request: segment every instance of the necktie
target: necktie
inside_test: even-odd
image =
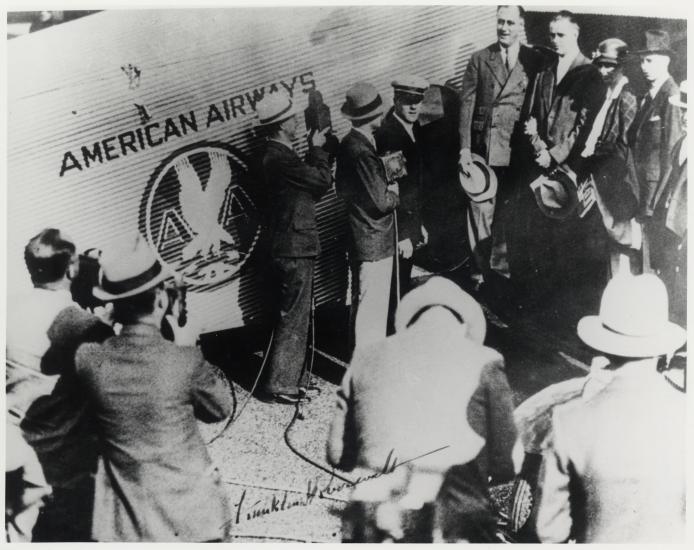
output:
[[[509,57],[508,50],[503,48],[502,53],[503,51],[502,56],[504,60],[505,70],[506,68],[506,73],[509,74],[511,69],[510,70]]]

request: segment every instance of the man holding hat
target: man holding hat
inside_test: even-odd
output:
[[[391,310],[393,311],[401,296],[409,290],[414,251],[419,245],[426,244],[429,236],[422,223],[421,214],[424,175],[421,128],[418,120],[425,92],[430,85],[425,79],[412,75],[406,75],[393,81],[394,97],[394,106],[386,115],[380,127],[376,130],[375,135],[378,153],[382,155],[399,151],[403,153],[406,163],[406,175],[398,179],[400,198],[400,204],[396,210],[397,218],[400,296],[395,296],[394,290],[397,285],[393,285],[391,300]]]
[[[668,32],[657,30],[646,31],[646,49],[636,52],[641,57],[641,69],[650,88],[640,100],[640,107],[628,134],[630,150],[628,180],[638,198],[637,222],[645,224],[653,214],[653,201],[660,182],[664,174],[669,170],[675,145],[682,136],[680,109],[668,100],[672,97],[679,97],[679,89],[669,73],[669,67],[674,53],[670,48],[670,38]],[[643,244],[643,268],[645,272],[651,271],[650,254],[650,242],[646,234]]]
[[[542,542],[558,543],[573,539],[580,543],[623,543],[684,542],[686,485],[685,470],[686,434],[686,395],[658,371],[659,357],[671,355],[686,342],[686,331],[668,320],[668,298],[664,284],[653,274],[633,276],[629,273],[620,273],[609,282],[603,294],[598,315],[585,317],[578,323],[578,336],[589,346],[605,356],[600,385],[586,385],[584,391],[575,398],[554,408],[552,422],[552,443],[546,455],[541,476],[539,503],[537,514],[537,533]]]
[[[384,164],[377,154],[374,132],[380,125],[383,113],[383,101],[376,88],[370,83],[358,82],[347,91],[346,100],[341,109],[344,116],[350,120],[353,128],[341,141],[337,156],[336,179],[336,191],[346,203],[350,238],[350,256],[352,272],[351,333],[354,345],[361,346],[373,341],[382,339],[386,334],[393,261],[395,250],[394,211],[399,205],[398,184],[389,185]]]
[[[263,391],[267,397],[281,403],[294,403],[298,401],[301,389],[308,390],[310,383],[308,371],[304,369],[313,289],[314,262],[321,249],[316,221],[315,204],[331,186],[331,173],[328,153],[320,147],[326,143],[325,136],[329,128],[311,134],[306,162],[301,161],[294,148],[298,127],[296,111],[288,95],[279,92],[265,96],[256,106],[260,127],[267,137],[267,145],[263,160],[264,177],[270,196],[271,255],[279,292],[278,303],[279,308],[269,362],[269,370],[263,382]]]
[[[48,227],[30,239],[24,250],[24,258],[33,286],[29,291],[13,295],[8,291],[6,347],[7,361],[6,384],[8,420],[21,428],[22,435],[36,454],[47,482],[54,492],[40,512],[33,534],[34,542],[73,542],[90,540],[90,531],[95,471],[98,451],[96,436],[92,428],[89,407],[75,374],[75,352],[83,342],[100,342],[114,334],[107,315],[98,317],[82,309],[71,297],[71,284],[77,275],[79,267],[75,244],[63,231]]]
[[[406,517],[408,511],[422,510],[424,505],[438,500],[441,535],[445,541],[494,542],[496,527],[494,508],[488,490],[490,476],[497,483],[510,480],[515,472],[511,454],[516,439],[511,392],[506,377],[503,359],[496,351],[484,346],[486,322],[480,305],[452,281],[441,277],[433,277],[404,296],[396,315],[396,334],[357,351],[337,393],[337,402],[327,444],[328,462],[347,472],[358,466],[369,471],[362,477],[395,465],[393,472],[358,485],[344,517],[344,535],[353,542],[381,542],[383,538],[406,542],[432,542],[431,524],[428,533],[410,529],[397,521],[383,521],[395,511]],[[357,521],[359,507],[369,509],[372,503],[376,509],[373,519],[381,540],[360,540],[369,530],[370,522]]]
[[[510,195],[511,178],[508,169],[511,159],[511,144],[529,84],[540,66],[541,57],[538,52],[521,43],[525,22],[525,10],[520,6],[497,6],[497,42],[472,54],[463,77],[459,123],[460,141],[460,170],[468,178],[474,162],[473,155],[493,169],[500,184],[498,199],[494,194],[482,201],[471,196],[471,222],[474,226],[471,242],[478,265],[483,274],[490,268],[505,277],[510,276],[506,254],[506,236],[505,212]],[[486,242],[488,249],[483,251]]]
[[[76,358],[77,373],[94,408],[101,449],[96,479],[92,536],[95,540],[113,542],[209,541],[223,539],[230,512],[219,473],[213,465],[195,421],[216,422],[230,415],[235,400],[226,378],[193,346],[198,335],[188,326],[180,328],[173,318],[171,322],[176,344],[164,339],[159,329],[171,300],[163,284],[168,275],[140,234],[123,240],[119,247],[104,251],[101,260],[101,284],[93,290],[96,298],[113,303],[113,319],[123,326],[120,334],[106,340],[102,345],[86,344],[79,348]]]

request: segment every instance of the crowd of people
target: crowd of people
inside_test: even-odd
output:
[[[276,288],[276,326],[259,397],[280,404],[297,404],[317,390],[306,367],[315,260],[321,254],[315,206],[333,184],[347,211],[351,281],[350,323],[351,363],[340,386],[327,444],[327,461],[337,469],[389,470],[355,486],[343,519],[343,541],[498,541],[498,513],[490,496],[490,484],[517,480],[511,524],[544,542],[627,542],[684,540],[684,393],[662,372],[686,339],[686,81],[678,86],[668,72],[673,53],[666,31],[647,31],[643,49],[634,52],[617,36],[600,42],[591,60],[578,49],[579,23],[570,12],[561,11],[549,22],[550,51],[521,44],[526,14],[521,6],[497,7],[497,42],[473,54],[463,77],[458,122],[459,152],[453,169],[467,197],[467,229],[475,263],[472,278],[519,301],[541,299],[544,292],[569,295],[578,280],[602,294],[598,314],[584,317],[577,326],[578,337],[599,355],[590,374],[544,393],[532,420],[516,418],[502,355],[485,345],[486,319],[478,302],[451,280],[435,276],[417,287],[412,280],[414,251],[428,243],[430,231],[422,211],[422,195],[432,169],[420,117],[431,84],[422,76],[406,75],[393,80],[393,107],[389,112],[376,86],[360,81],[347,89],[341,111],[352,126],[336,147],[329,124],[312,128],[305,160],[295,150],[299,126],[292,98],[279,92],[265,96],[257,103],[258,130],[267,138],[262,167],[269,194],[270,257]],[[7,361],[7,440],[16,442],[7,463],[6,529],[10,540],[63,541],[227,541],[230,510],[219,477],[195,422],[220,422],[232,413],[236,398],[225,376],[202,357],[194,325],[179,322],[180,297],[169,291],[170,275],[140,235],[133,235],[100,256],[101,277],[93,295],[107,305],[88,313],[74,302],[70,290],[78,268],[75,244],[58,229],[45,229],[27,243],[24,259],[34,288],[8,302]],[[637,55],[649,90],[639,98],[622,69],[630,55]],[[413,511],[417,529],[402,520]],[[422,529],[420,510],[430,514]],[[161,334],[165,322],[173,342]]]

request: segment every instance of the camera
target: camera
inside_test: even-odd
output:
[[[178,303],[178,310],[176,320],[177,327],[184,327],[187,322],[187,288],[182,282],[173,280],[165,283],[164,288],[168,297],[168,305],[164,317],[162,318],[161,329],[162,336],[169,341],[175,341],[173,327],[171,326],[167,317],[171,315],[176,315],[174,308],[174,304]]]
[[[71,293],[73,300],[83,308],[92,311],[98,307],[104,306],[104,302],[95,297],[92,292],[94,287],[98,286],[100,268],[99,259],[101,255],[101,250],[94,248],[89,248],[78,256],[78,271],[71,281]]]

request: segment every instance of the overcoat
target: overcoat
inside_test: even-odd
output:
[[[222,539],[230,516],[220,477],[211,460],[195,420],[206,422],[220,421],[232,412],[234,398],[227,381],[217,368],[206,362],[197,348],[176,346],[162,337],[158,327],[148,324],[125,325],[120,335],[107,339],[102,345],[88,344],[79,347],[76,358],[77,372],[95,409],[101,448],[95,486],[93,538],[99,541],[173,541],[188,542]]]

